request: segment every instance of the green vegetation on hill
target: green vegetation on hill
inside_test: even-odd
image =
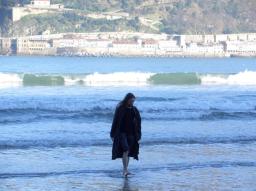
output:
[[[78,32],[109,31],[134,31],[159,33],[163,32],[171,34],[197,34],[222,33],[256,32],[256,0],[164,0],[78,0],[51,0],[52,3],[63,3],[67,9],[73,9],[49,14],[45,14],[34,16],[30,15],[23,18],[19,21],[11,24],[5,19],[0,22],[2,33],[7,34],[17,35],[38,34],[43,31],[48,30],[52,32]],[[86,14],[91,13],[99,14],[104,13],[112,14],[114,12],[121,12],[129,13],[129,17],[116,20],[98,19],[94,19],[86,16]],[[0,0],[0,6],[13,6],[16,4],[24,4],[29,2],[29,0]],[[5,18],[1,15],[1,11],[0,18]]]
[[[116,20],[94,19],[89,18],[81,16],[71,12],[71,13],[67,12],[62,14],[56,13],[38,16],[29,16],[25,17],[20,21],[17,22],[13,27],[13,34],[16,35],[28,33],[33,34],[39,34],[45,30],[49,30],[53,33],[64,32],[93,32],[98,31],[96,32],[115,31],[135,31],[139,29],[143,30],[143,26],[140,25],[139,22],[134,23],[134,20],[120,19]],[[144,32],[153,32],[149,30]],[[22,27],[25,25],[26,27]]]

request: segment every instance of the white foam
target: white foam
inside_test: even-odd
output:
[[[90,74],[86,76],[83,78],[80,77],[75,79],[70,77],[65,78],[65,84],[68,85],[72,84],[77,83],[82,80],[84,84],[88,86],[120,86],[124,85],[129,86],[140,86],[147,85],[148,83],[148,79],[155,73],[151,73],[131,72],[115,72],[117,73],[112,73],[106,74],[96,73]]]
[[[156,73],[142,72],[117,72],[113,73],[106,73],[108,74],[100,73],[96,73],[85,75],[63,76],[65,81],[65,85],[73,85],[77,84],[82,83],[87,86],[142,86],[149,85],[149,79]],[[245,71],[235,74],[229,74],[224,75],[208,74],[199,76],[201,80],[202,85],[256,85],[256,71]],[[6,88],[13,87],[22,86],[23,80],[23,74],[11,73],[0,73],[0,88]]]
[[[0,74],[0,88],[16,87],[23,85],[22,84],[22,80],[23,82],[22,76],[18,74],[17,74],[1,73]]]
[[[79,83],[79,81],[83,81],[84,77],[75,76],[77,77],[71,76],[64,76],[65,85],[75,85]]]
[[[201,80],[203,85],[256,85],[256,72],[252,71],[245,71],[237,74],[227,75],[228,76],[220,75],[209,75],[201,76]]]

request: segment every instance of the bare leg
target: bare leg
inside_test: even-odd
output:
[[[128,167],[129,161],[128,152],[129,151],[125,152],[124,151],[122,159],[123,165],[123,175],[126,176],[128,175]]]
[[[129,156],[127,154],[127,172],[128,170],[129,160]]]

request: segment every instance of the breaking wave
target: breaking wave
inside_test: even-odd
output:
[[[8,73],[0,73],[0,87],[4,88],[8,87],[25,86],[58,86],[73,85],[96,86],[134,86],[157,85],[256,85],[256,71],[245,71],[235,74],[215,74],[183,73],[159,73],[127,72],[105,73],[77,74],[30,74]]]
[[[143,167],[136,168],[132,169],[132,171],[138,173],[142,171],[152,171],[154,172],[163,170],[174,171],[179,171],[188,170],[213,168],[217,169],[229,167],[247,167],[251,168],[256,167],[256,163],[253,161],[232,161],[234,162],[226,161],[215,161],[211,162],[206,162],[202,163],[198,162],[190,163],[170,163],[163,166]],[[114,170],[97,169],[91,170],[87,169],[86,170],[82,170],[60,171],[38,172],[34,172],[12,173],[0,173],[0,179],[5,179],[24,178],[30,178],[51,177],[67,175],[84,175],[84,176],[92,174],[104,174],[111,177],[118,178],[120,177],[120,170],[112,169]]]

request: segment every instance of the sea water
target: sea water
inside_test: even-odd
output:
[[[0,57],[0,191],[30,191],[99,190],[223,190],[256,190],[256,59],[214,59],[148,58],[104,58],[46,57]],[[142,120],[142,139],[140,145],[139,162],[131,159],[129,167],[132,174],[128,179],[122,177],[122,167],[121,160],[111,161],[111,141],[109,134],[114,111],[117,104],[129,92],[133,92],[137,98],[135,104],[141,112]]]

